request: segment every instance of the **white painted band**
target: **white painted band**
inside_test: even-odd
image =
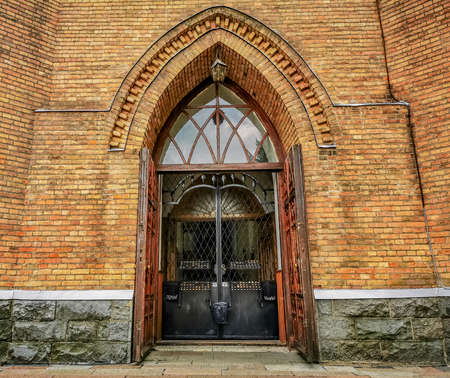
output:
[[[315,300],[326,299],[372,299],[407,298],[430,297],[445,297],[450,296],[450,291],[442,288],[424,288],[420,289],[369,289],[365,290],[349,289],[314,289]]]
[[[129,300],[133,299],[134,290],[69,290],[47,291],[23,290],[0,290],[0,300],[14,299],[21,300]],[[445,297],[450,296],[450,291],[442,288],[424,288],[422,289],[369,289],[365,290],[341,289],[314,289],[315,299],[378,299],[401,298],[434,297]]]
[[[35,300],[130,300],[133,298],[134,290],[66,290],[48,291],[26,290],[0,290],[0,299]]]

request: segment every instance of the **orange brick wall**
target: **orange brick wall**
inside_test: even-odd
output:
[[[82,0],[65,0],[59,15],[59,24],[52,96],[52,107],[104,107],[108,106],[121,81],[134,63],[150,44],[178,23],[208,7],[219,5],[230,6],[255,17],[285,37],[306,59],[325,83],[336,102],[364,102],[385,100],[387,96],[385,68],[376,6],[375,2],[358,0],[320,1],[309,0],[293,1],[266,1],[260,4],[248,0],[240,1],[179,0],[171,1],[111,0],[88,1]]]
[[[337,144],[336,155],[329,151],[319,151],[319,163],[315,162],[316,168],[308,169],[314,172],[307,192],[308,220],[310,235],[312,268],[315,287],[327,288],[375,288],[430,287],[434,282],[426,239],[417,178],[412,157],[412,148],[406,125],[406,108],[399,106],[384,106],[380,107],[340,108],[338,112],[340,133],[336,140]],[[310,166],[305,156],[305,171]]]
[[[430,223],[431,238],[437,259],[439,271],[445,284],[450,285],[450,122],[449,103],[450,81],[450,55],[449,2],[444,0],[438,1],[428,1],[424,0],[406,1],[380,0],[381,16],[384,31],[388,64],[393,93],[397,98],[407,101],[411,104],[411,112],[420,169],[422,177],[425,201]]]
[[[269,94],[276,105],[268,112],[283,141],[285,149],[297,141],[303,144],[314,286],[324,288],[430,287],[434,284],[421,209],[419,192],[404,106],[346,108],[335,108],[336,123],[332,129],[337,151],[319,151],[314,143],[310,127],[294,101],[283,104],[281,99],[293,98],[289,88],[281,80]],[[6,274],[0,285],[32,289],[133,289],[136,229],[138,171],[138,153],[143,142],[152,145],[162,124],[132,128],[126,152],[106,152],[114,121],[109,112],[51,112],[35,114],[33,149],[23,220],[23,239],[13,246],[19,249],[20,266]],[[88,2],[65,0],[59,10],[51,84],[47,83],[51,98],[48,108],[107,108],[124,77],[148,46],[178,22],[214,3],[209,2],[103,1]],[[285,37],[304,57],[323,81],[335,102],[375,102],[389,99],[381,32],[375,3],[359,0],[333,2],[308,0],[295,3],[288,1],[272,1],[256,7],[254,2],[226,2],[231,6],[256,17]],[[256,69],[259,60],[249,54],[249,84],[239,74],[232,77],[249,91],[276,82],[277,76],[267,69],[262,76]],[[200,58],[197,70],[190,71],[192,83],[200,81],[207,72],[207,52]],[[168,98],[175,95],[180,99],[188,89],[175,83],[183,83],[181,76],[175,80]],[[163,96],[157,84],[149,96]],[[145,101],[139,116],[153,108]],[[274,115],[277,108],[283,116]]]
[[[0,280],[2,286],[13,286],[22,254],[17,254],[17,242],[21,237],[20,224],[24,210],[24,200],[33,134],[33,110],[46,104],[51,89],[50,78],[54,48],[56,25],[56,16],[59,2],[55,0],[46,1],[42,0],[1,0],[0,5],[0,171]]]

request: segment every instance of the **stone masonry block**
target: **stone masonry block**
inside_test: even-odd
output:
[[[12,323],[10,320],[0,320],[0,340],[3,341],[9,341],[11,337],[11,333]]]
[[[414,339],[418,340],[437,339],[442,339],[444,335],[443,321],[439,318],[420,318],[418,319],[412,319],[412,325],[413,329]]]
[[[339,359],[339,353],[338,348],[339,342],[334,340],[324,339],[320,339],[319,349],[320,351],[320,359],[321,361],[328,360],[335,360]]]
[[[67,341],[92,341],[97,339],[97,333],[98,323],[95,321],[69,321],[67,328]]]
[[[28,300],[13,300],[13,317],[15,320],[38,321],[47,321],[54,320],[55,312],[55,301]]]
[[[28,343],[11,343],[9,350],[8,362],[14,364],[31,364],[29,363],[37,364],[48,363],[51,346],[47,343],[41,343],[32,342]]]
[[[0,319],[10,319],[11,315],[10,306],[11,308],[11,302],[8,300],[0,300]]]
[[[59,301],[57,305],[56,318],[63,320],[102,320],[110,318],[111,314],[111,301]]]
[[[450,297],[441,297],[440,300],[441,314],[443,318],[450,318]]]
[[[118,301],[112,301],[111,316],[112,319],[123,320],[131,320],[132,316],[132,301],[126,301],[120,300],[122,301],[116,300]]]
[[[316,300],[316,307],[319,314],[327,315],[331,315],[332,313],[332,300]]]
[[[450,319],[442,319],[442,321],[444,332],[445,337],[450,338]]]
[[[406,319],[389,319],[357,318],[355,324],[356,331],[358,339],[375,339],[379,340],[388,339],[398,339],[402,340],[407,339],[412,339],[412,337],[410,321]]]
[[[8,357],[9,343],[7,342],[0,342],[0,365],[4,364],[7,361]]]
[[[65,339],[66,324],[65,322],[57,321],[53,321],[49,322],[15,322],[13,330],[13,341],[40,341],[63,340]]]
[[[445,341],[445,346],[447,358],[447,364],[450,364],[450,338],[446,338]]]
[[[127,341],[131,340],[131,323],[127,321],[109,321],[100,323],[98,335],[99,340],[120,341]]]
[[[343,341],[339,343],[339,350],[338,359],[345,361],[377,361],[381,359],[381,351],[379,341]]]
[[[128,362],[128,343],[121,343],[99,342],[91,343],[69,342],[63,343],[55,343],[53,346],[51,360],[52,363],[74,364],[93,364],[98,363],[113,364],[124,363]]]
[[[441,340],[437,341],[427,342],[397,341],[384,341],[381,343],[382,355],[383,360],[397,362],[412,362],[416,364],[425,363],[441,364],[444,363],[443,344]]]
[[[322,315],[319,319],[318,326],[319,324],[319,337],[326,339],[353,339],[355,336],[354,320],[350,318],[344,318],[334,317],[326,315]]]
[[[360,299],[356,300],[334,300],[334,315],[338,316],[369,317],[384,317],[389,316],[389,311],[388,304],[387,300],[379,299]]]
[[[394,299],[390,300],[391,316],[395,318],[407,317],[422,318],[440,317],[440,307],[439,298],[403,298],[401,299]]]

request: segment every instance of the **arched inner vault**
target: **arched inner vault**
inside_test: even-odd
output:
[[[215,7],[195,15],[168,32],[149,48],[128,74],[117,96],[108,119],[109,124],[113,124],[109,142],[109,151],[123,151],[128,147],[139,148],[145,145],[152,149],[160,131],[173,109],[187,94],[210,75],[210,67],[214,59],[217,46],[221,45],[221,58],[228,66],[227,77],[251,95],[265,112],[277,131],[285,150],[295,143],[315,143],[317,147],[334,147],[333,131],[335,120],[331,103],[321,83],[295,50],[267,27],[235,10],[224,7]]]

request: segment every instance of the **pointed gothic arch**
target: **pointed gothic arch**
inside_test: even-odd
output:
[[[109,151],[125,151],[131,133],[142,137],[142,125],[135,126],[147,117],[147,126],[151,122],[155,130],[144,130],[146,143],[149,146],[168,116],[162,106],[171,101],[174,105],[202,80],[201,68],[196,67],[197,77],[191,77],[188,83],[191,87],[178,94],[167,93],[167,88],[176,77],[183,73],[196,58],[203,57],[203,69],[209,66],[210,62],[205,62],[208,53],[215,45],[220,43],[249,63],[251,71],[257,71],[250,79],[261,76],[274,87],[282,101],[281,107],[296,107],[296,110],[288,109],[291,119],[294,113],[303,113],[302,123],[311,131],[317,147],[334,147],[333,127],[336,122],[328,93],[316,75],[291,45],[262,23],[236,10],[221,6],[207,9],[180,23],[151,45],[131,69],[118,92],[107,122],[113,125],[109,140]],[[249,71],[242,70],[238,67],[231,67],[237,76],[247,76]],[[298,141],[295,135],[290,136],[289,146]],[[171,97],[170,101],[159,101],[163,96]],[[298,120],[294,119],[294,129],[298,127]],[[146,111],[149,116],[145,117],[141,111]],[[290,130],[290,134],[295,134],[294,130]],[[148,134],[154,134],[152,139]],[[159,125],[154,124],[155,119]]]
[[[150,162],[150,152],[157,158],[158,151],[154,148],[165,124],[170,116],[177,113],[176,108],[185,97],[210,76],[210,69],[217,47],[221,46],[221,59],[229,66],[227,78],[248,93],[254,102],[264,110],[278,135],[283,149],[287,151],[294,145],[301,143],[309,155],[319,148],[335,147],[332,130],[335,123],[332,102],[318,78],[291,46],[274,32],[257,21],[237,11],[224,7],[216,7],[205,10],[178,25],[151,46],[131,70],[118,93],[108,120],[113,126],[109,142],[110,151],[145,151]],[[136,296],[135,329],[138,335],[135,356],[141,356],[143,350],[156,340],[161,329],[156,319],[161,319],[161,305],[156,306],[157,301],[161,301],[161,295],[156,299],[150,295],[154,307],[148,306]],[[140,270],[141,274],[136,280],[136,292],[142,294],[154,290],[156,281],[161,294],[162,276],[155,271],[156,262],[145,264],[157,255],[158,247],[148,248],[156,239],[156,227],[138,228],[138,240],[145,240],[140,245],[145,245],[146,258],[141,259],[144,248],[138,247],[137,263],[147,267]],[[287,320],[300,330],[288,344],[294,345],[297,339],[303,343],[315,337],[302,338],[305,328],[314,333],[313,297],[308,305],[312,310],[307,314],[302,313],[303,303],[298,308],[299,317]],[[290,312],[285,309],[284,295],[292,297],[289,286],[285,285],[287,292],[283,294],[282,273],[279,269],[275,278],[279,288],[278,301],[281,329],[285,329],[284,316]],[[139,188],[152,194],[159,185],[155,164],[151,164],[152,180],[141,180]],[[157,210],[159,201],[153,199],[149,201],[140,194],[140,202],[143,206],[140,214],[148,214],[144,206],[154,206]],[[148,273],[151,281],[140,279],[142,273],[149,265],[153,270]],[[310,277],[304,280],[312,294]],[[306,292],[303,288],[295,295],[300,298]],[[299,199],[303,193],[302,189],[295,193]],[[293,217],[293,227],[297,224],[297,217]],[[146,222],[139,219],[138,224],[143,226]],[[303,323],[303,315],[309,315],[308,319]],[[141,338],[148,329],[148,336]],[[280,332],[280,339],[287,338]]]

